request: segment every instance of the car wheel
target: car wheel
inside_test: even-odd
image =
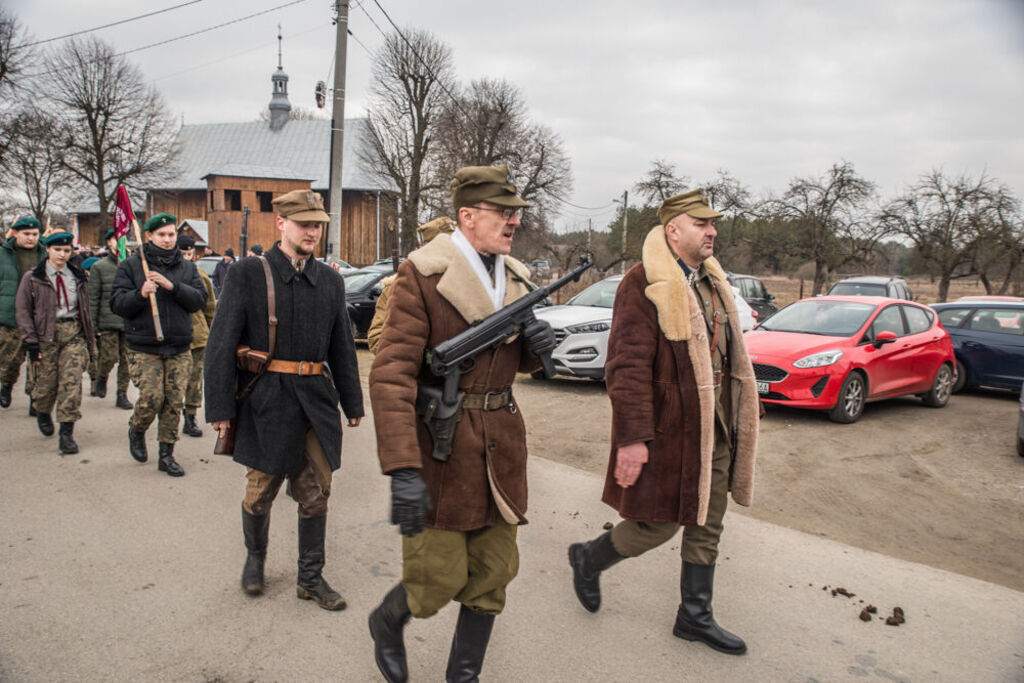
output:
[[[948,403],[952,392],[953,382],[952,370],[948,364],[943,364],[937,371],[931,390],[923,396],[923,401],[925,405],[938,408],[943,407]]]
[[[866,386],[863,376],[858,372],[851,372],[845,379],[840,389],[837,404],[829,411],[829,417],[832,421],[846,424],[855,422],[863,412],[866,396]]]
[[[956,360],[956,365],[957,377],[951,388],[951,393],[955,394],[965,390],[967,383],[967,371],[963,364],[958,360]]]

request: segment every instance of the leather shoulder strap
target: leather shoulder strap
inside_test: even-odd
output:
[[[260,255],[260,260],[265,274],[268,302],[268,324],[269,358],[273,358],[275,350],[276,340],[276,329],[278,324],[278,320],[276,314],[276,304],[275,289],[271,269],[268,260],[264,257]]]

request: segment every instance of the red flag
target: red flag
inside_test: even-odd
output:
[[[114,220],[114,235],[117,240],[118,257],[118,261],[122,261],[127,257],[126,250],[127,237],[130,233],[132,228],[132,222],[136,220],[127,191],[123,185],[119,185],[116,189],[116,204]]]

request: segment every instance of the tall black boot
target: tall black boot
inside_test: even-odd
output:
[[[682,599],[673,631],[674,635],[686,640],[699,641],[718,651],[728,654],[739,655],[746,653],[746,644],[741,638],[721,628],[714,620],[711,606],[715,565],[703,565],[684,562],[681,579],[681,593]]]
[[[446,674],[446,683],[477,683],[495,619],[495,615],[477,612],[462,604],[460,610],[450,653]]]
[[[130,426],[128,431],[129,447],[129,452],[132,458],[141,463],[148,461],[148,454],[145,439],[145,431],[132,429]]]
[[[74,422],[61,422],[59,430],[59,450],[61,454],[78,454],[79,448],[73,437]]]
[[[299,517],[298,526],[299,548],[297,590],[297,597],[306,600],[313,600],[322,608],[328,610],[343,610],[347,605],[341,595],[332,589],[322,576],[322,571],[325,561],[325,542],[326,516],[306,519]]]
[[[195,415],[186,413],[183,413],[183,426],[182,430],[184,434],[193,437],[200,437],[204,434],[198,426],[195,419]]]
[[[8,384],[0,385],[0,407],[5,408],[10,406],[12,398],[12,386]]]
[[[98,378],[98,377],[92,381],[92,395],[101,398],[105,398],[107,391],[107,377]]]
[[[243,531],[247,555],[242,575],[241,582],[244,591],[250,595],[261,595],[264,588],[264,564],[268,542],[269,520],[269,514],[259,515],[253,515],[242,508]]]
[[[128,398],[126,391],[118,391],[116,394],[116,407],[127,410],[133,410],[133,405]]]
[[[602,571],[625,559],[625,556],[619,554],[613,547],[610,530],[592,541],[574,544],[569,547],[569,562],[573,569],[573,577],[575,592],[581,604],[590,612],[596,612],[600,608],[601,600],[599,577]]]
[[[158,470],[165,472],[170,476],[175,477],[179,477],[184,476],[185,472],[181,466],[176,461],[173,456],[174,444],[168,443],[158,443],[159,451]]]
[[[50,414],[47,413],[37,412],[36,416],[38,428],[43,435],[48,437],[53,435],[54,431],[54,425]]]
[[[37,417],[38,414],[32,403],[31,397],[29,400],[28,417]]]
[[[369,627],[371,636],[374,641],[374,653],[377,666],[387,683],[403,683],[408,680],[408,670],[403,635],[404,628],[412,616],[407,603],[407,595],[403,585],[399,583],[385,596],[381,604],[369,616]]]

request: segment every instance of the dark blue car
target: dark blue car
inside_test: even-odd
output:
[[[954,393],[968,387],[984,386],[1020,391],[1024,380],[1024,301],[988,300],[977,298],[932,305],[953,342],[957,365],[957,380],[953,388]]]

